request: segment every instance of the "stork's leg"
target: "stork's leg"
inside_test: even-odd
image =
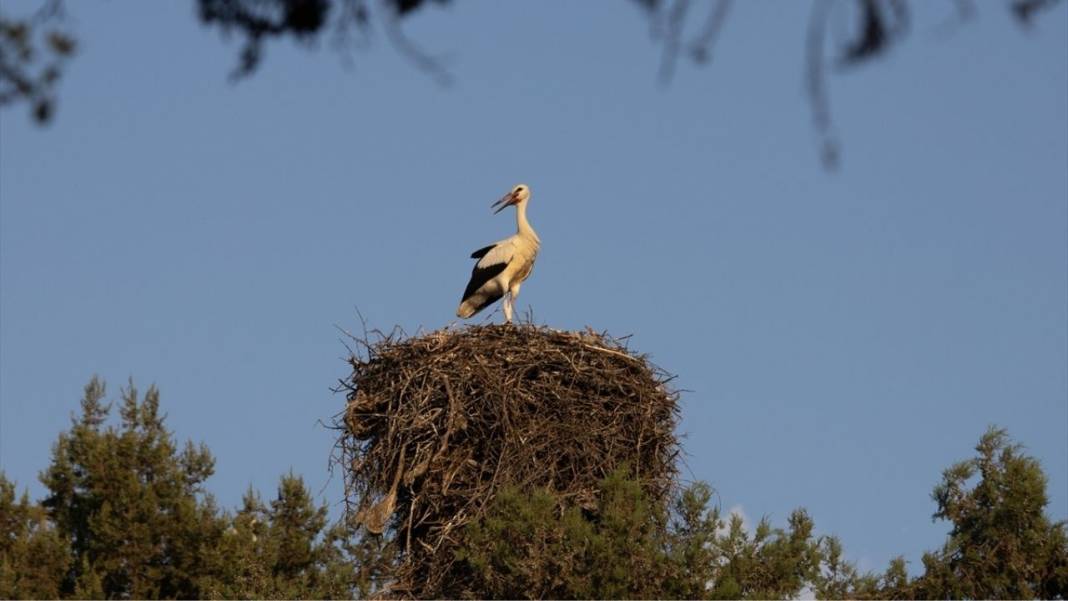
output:
[[[516,283],[512,285],[508,294],[505,307],[506,319],[508,323],[512,323],[512,318],[515,301],[519,293],[521,283]]]
[[[512,323],[512,317],[513,313],[512,308],[512,296],[510,292],[504,296],[503,304],[502,302],[506,323]]]

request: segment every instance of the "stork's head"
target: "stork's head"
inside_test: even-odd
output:
[[[524,184],[519,184],[514,187],[511,192],[507,194],[493,204],[491,208],[497,208],[493,213],[497,213],[509,206],[520,204],[528,200],[530,196],[530,188]]]

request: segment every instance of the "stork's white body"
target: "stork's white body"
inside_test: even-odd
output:
[[[504,296],[503,308],[506,322],[512,322],[514,302],[519,293],[521,285],[530,275],[540,247],[540,240],[526,218],[526,207],[530,194],[527,186],[521,185],[515,188],[512,193],[501,199],[502,206],[516,205],[517,234],[476,251],[470,257],[479,259],[474,268],[456,315],[462,318],[470,317]]]

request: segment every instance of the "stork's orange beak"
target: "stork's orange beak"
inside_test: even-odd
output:
[[[518,201],[518,195],[514,192],[510,192],[491,205],[491,209],[495,207],[494,214],[498,213],[506,207],[516,204]]]

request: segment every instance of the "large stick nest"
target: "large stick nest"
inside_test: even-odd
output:
[[[671,376],[627,349],[624,340],[592,332],[563,332],[527,324],[518,326],[476,326],[407,337],[400,333],[380,334],[375,341],[357,339],[361,348],[349,358],[353,373],[344,383],[348,404],[338,423],[349,513],[371,533],[391,537],[401,552],[388,588],[392,596],[431,597],[464,595],[465,568],[455,561],[455,551],[463,539],[465,525],[479,518],[502,486],[550,489],[561,502],[595,511],[600,482],[615,469],[626,466],[654,501],[666,498],[675,479],[678,447],[674,433],[678,395],[667,385]]]

